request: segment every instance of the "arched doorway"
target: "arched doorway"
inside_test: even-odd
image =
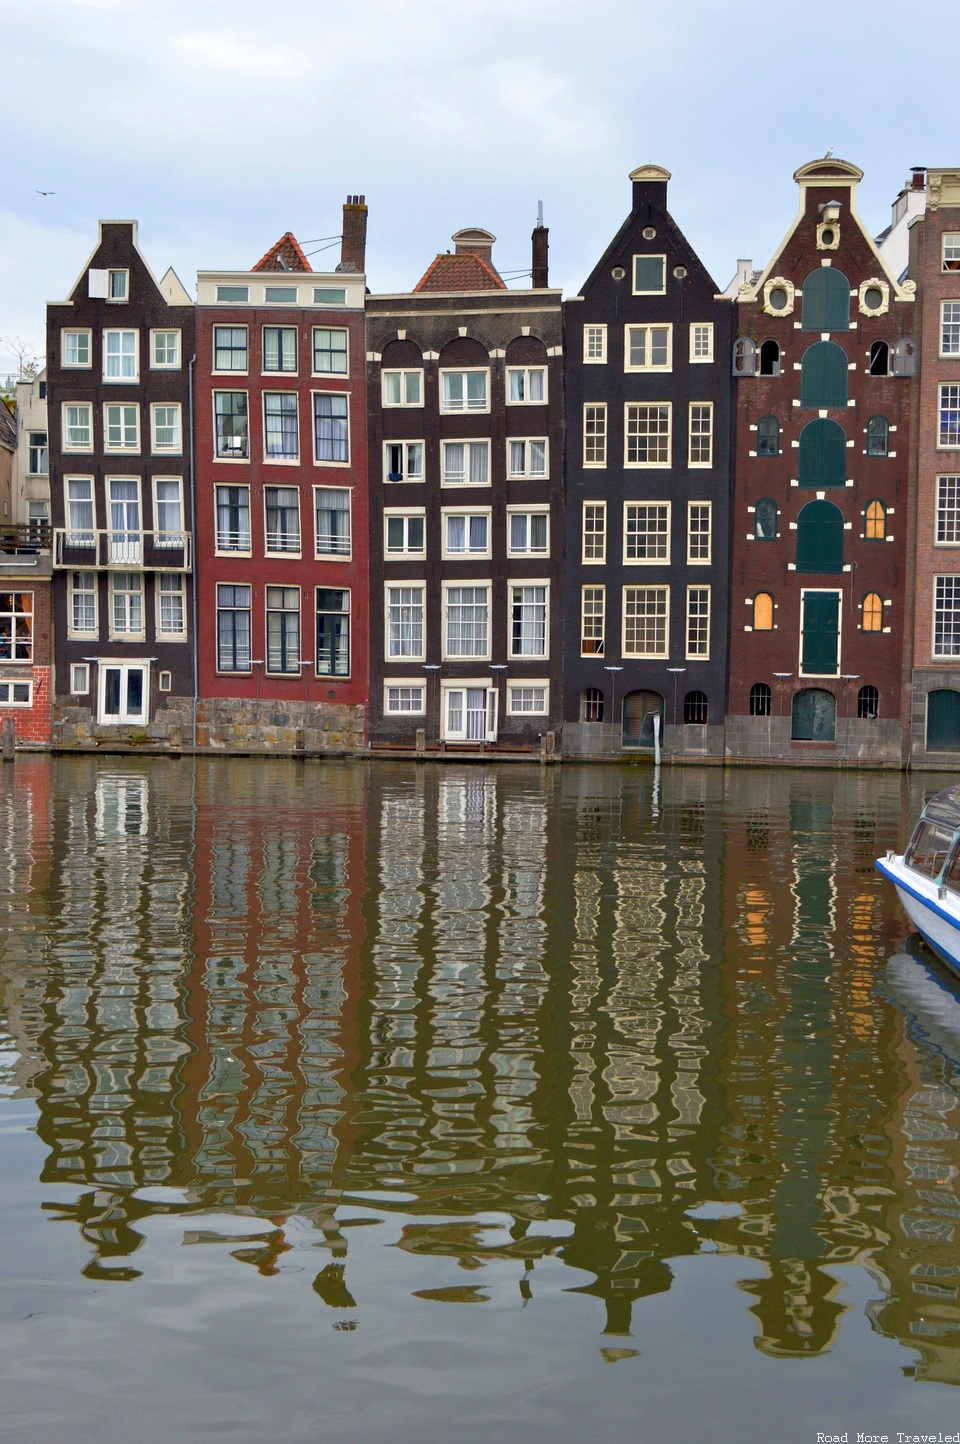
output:
[[[652,748],[654,744],[654,718],[659,717],[662,723],[664,712],[664,698],[658,693],[641,690],[626,693],[622,706],[622,746],[626,748]]]
[[[836,700],[833,694],[819,689],[807,689],[796,694],[793,698],[791,740],[800,740],[830,742],[835,741],[836,725]]]
[[[927,700],[927,712],[926,745],[928,750],[960,750],[960,691],[952,689],[939,689],[929,692]]]

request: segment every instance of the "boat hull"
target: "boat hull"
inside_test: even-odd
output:
[[[875,864],[879,872],[894,884],[901,903],[907,916],[927,943],[956,975],[960,978],[960,899],[949,892],[941,897],[937,886],[904,866],[901,856],[878,860]]]

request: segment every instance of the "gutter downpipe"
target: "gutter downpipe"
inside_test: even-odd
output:
[[[195,473],[194,392],[196,354],[191,357],[188,369],[189,451],[189,473],[191,496],[192,562],[192,603],[191,607],[193,634],[192,661],[193,683],[192,714],[192,747],[195,752],[197,747],[199,682],[198,675],[198,631],[197,554],[197,517]]]

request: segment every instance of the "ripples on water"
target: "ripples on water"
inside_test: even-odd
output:
[[[0,1046],[7,1257],[1,1312],[9,1438],[37,1440],[198,1438],[412,1440],[809,1439],[820,1429],[958,1427],[960,1367],[956,1180],[960,1005],[935,968],[899,952],[906,928],[872,865],[938,784],[867,774],[566,768],[23,759],[0,773]]]

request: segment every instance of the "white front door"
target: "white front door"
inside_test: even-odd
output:
[[[444,693],[443,734],[445,740],[482,741],[496,741],[497,732],[498,693],[496,688],[467,686],[446,688]]]
[[[147,723],[148,686],[148,665],[144,663],[100,663],[99,708],[99,722],[109,724]]]

